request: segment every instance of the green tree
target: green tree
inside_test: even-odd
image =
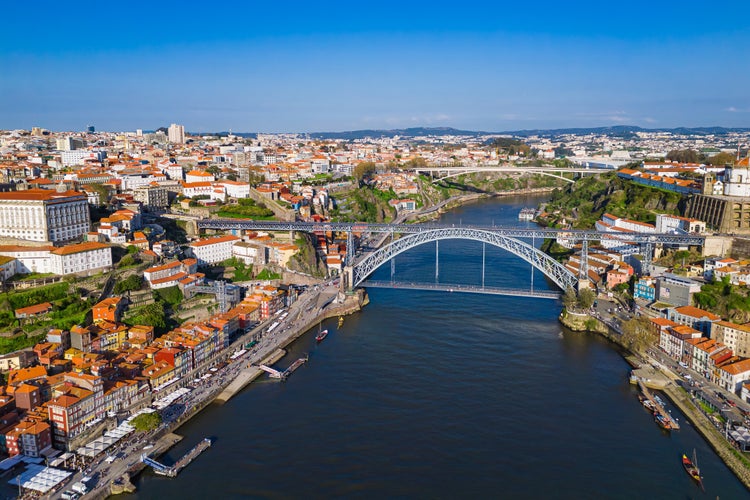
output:
[[[141,275],[137,274],[132,274],[122,281],[117,282],[114,287],[114,293],[119,294],[123,293],[127,291],[134,291],[138,290],[142,287],[143,279]]]
[[[583,309],[587,309],[591,308],[595,299],[595,295],[593,291],[589,288],[585,288],[580,290],[578,294],[577,301],[578,305]]]
[[[563,304],[566,309],[571,309],[575,308],[578,302],[578,299],[575,291],[572,287],[568,287],[565,291],[562,300]]]
[[[371,176],[377,169],[376,165],[372,162],[366,161],[367,162],[362,162],[355,166],[353,170],[353,176],[359,181]]]
[[[134,417],[131,421],[131,423],[135,429],[142,432],[146,432],[154,430],[159,427],[162,421],[161,415],[157,412],[151,412],[149,413],[143,413]]]
[[[658,342],[658,335],[650,328],[650,319],[643,317],[637,317],[626,321],[622,322],[622,340],[626,347],[632,351],[637,352],[642,352],[654,345]]]

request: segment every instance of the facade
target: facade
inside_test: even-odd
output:
[[[194,242],[189,245],[190,250],[200,266],[222,262],[232,257],[232,246],[241,239],[239,237],[228,235],[204,239]]]
[[[55,243],[69,241],[85,235],[90,229],[90,220],[87,196],[83,193],[72,191],[60,192],[42,189],[31,189],[26,191],[0,192],[0,237],[8,237],[34,241],[47,241]]]
[[[686,325],[701,331],[706,337],[710,337],[713,324],[721,320],[719,316],[693,306],[682,306],[668,309],[668,315],[669,319],[679,324]]]
[[[635,282],[634,293],[634,298],[644,300],[650,302],[654,301],[656,296],[655,279],[648,277],[644,277]]]
[[[692,304],[692,297],[694,293],[700,292],[701,284],[685,277],[668,273],[657,278],[656,289],[656,299],[677,306],[687,306]]]
[[[185,135],[184,126],[176,124],[171,124],[168,129],[168,138],[169,142],[173,143],[182,144],[185,142]]]
[[[112,265],[112,254],[111,249],[108,245],[97,242],[85,242],[80,244],[70,245],[55,249],[50,252],[51,264],[51,268],[53,273],[61,275],[78,274],[89,274],[96,271],[110,269]]]
[[[727,321],[717,321],[714,326],[711,338],[724,344],[739,356],[750,358],[750,326],[737,324]]]
[[[169,205],[168,196],[168,192],[166,188],[161,186],[152,186],[141,186],[133,190],[133,199],[142,203],[145,208],[152,209],[159,209],[167,207]]]

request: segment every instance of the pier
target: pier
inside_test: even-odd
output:
[[[224,403],[261,375],[264,371],[268,371],[266,365],[274,363],[283,357],[286,353],[283,349],[276,349],[273,353],[263,360],[261,366],[249,366],[241,371],[237,377],[215,398],[216,403]]]
[[[661,403],[652,395],[650,391],[642,381],[638,379],[638,384],[645,398],[647,398],[653,405],[655,409],[655,413],[661,415],[668,423],[670,430],[679,430],[680,427],[676,420],[667,412]]]
[[[188,465],[204,451],[211,446],[211,441],[209,438],[205,438],[181,458],[172,466],[167,466],[151,458],[145,454],[141,455],[141,460],[143,463],[152,467],[155,473],[171,477],[176,477],[180,471]]]
[[[295,361],[284,371],[280,371],[266,365],[260,365],[258,368],[268,373],[271,378],[277,379],[283,381],[287,379],[290,375],[302,365],[308,361],[309,357],[305,356],[304,358],[300,358]]]

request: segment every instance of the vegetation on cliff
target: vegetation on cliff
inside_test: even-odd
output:
[[[661,213],[680,215],[684,207],[682,196],[678,193],[645,186],[618,178],[614,172],[586,177],[575,183],[554,191],[545,209],[547,215],[545,221],[548,225],[557,227],[571,223],[575,229],[590,229],[603,213],[654,224],[656,215]]]
[[[724,318],[736,323],[742,324],[750,321],[750,292],[747,287],[742,287],[733,285],[729,282],[729,278],[726,277],[719,281],[714,281],[703,285],[700,292],[694,294],[694,300],[697,306],[710,311]]]
[[[314,236],[308,233],[299,233],[300,237],[294,241],[300,250],[289,260],[287,266],[290,270],[299,272],[317,277],[324,277],[326,274],[326,267],[320,258],[316,250],[315,241]]]

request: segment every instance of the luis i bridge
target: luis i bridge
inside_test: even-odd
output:
[[[533,272],[530,290],[493,288],[485,286],[485,245],[492,245],[522,259],[541,272],[561,290],[578,289],[588,282],[587,256],[589,243],[596,242],[612,247],[626,244],[638,246],[644,273],[650,271],[654,248],[659,245],[684,246],[703,246],[704,236],[689,234],[618,233],[589,230],[568,230],[544,228],[522,228],[491,226],[420,224],[333,223],[262,221],[227,219],[203,219],[196,222],[198,230],[221,230],[278,231],[347,234],[347,253],[342,271],[341,287],[345,292],[361,286],[403,288],[550,298],[559,298],[560,292],[538,291],[533,290]],[[439,271],[439,241],[452,239],[476,241],[483,244],[481,285],[455,285],[438,283]],[[410,249],[433,242],[436,250],[435,283],[399,283],[394,280],[396,256]],[[581,246],[581,264],[577,274],[536,247],[536,239],[562,239]],[[391,265],[391,281],[373,281],[368,279],[376,270],[388,263]],[[378,235],[377,241],[364,246],[362,253],[355,252],[358,244],[368,241],[367,235]]]

